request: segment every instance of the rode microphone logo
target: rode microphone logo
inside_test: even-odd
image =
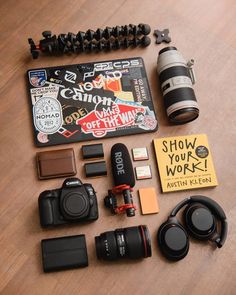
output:
[[[122,156],[122,152],[116,152],[115,154],[115,158],[117,173],[118,175],[123,174],[125,174],[124,167],[123,159]]]

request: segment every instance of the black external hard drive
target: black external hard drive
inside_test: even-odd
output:
[[[43,268],[44,272],[47,272],[63,270],[88,266],[88,260],[86,244],[85,235],[79,235],[75,236],[69,236],[50,239],[45,239],[41,241],[42,252]]]

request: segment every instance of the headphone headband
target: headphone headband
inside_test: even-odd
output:
[[[185,199],[176,205],[174,209],[171,212],[170,217],[175,217],[178,212],[186,205],[191,203],[196,202],[200,203],[206,206],[213,211],[218,218],[221,222],[221,231],[220,238],[216,239],[215,241],[218,247],[222,247],[226,239],[227,235],[227,231],[228,227],[225,213],[221,206],[218,203],[211,199],[205,196],[197,195]]]
[[[189,203],[190,203],[191,199],[191,198],[187,198],[177,204],[173,210],[171,212],[170,217],[175,217],[180,210],[186,205]]]

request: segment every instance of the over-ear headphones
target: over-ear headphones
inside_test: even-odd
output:
[[[163,255],[168,259],[177,261],[183,258],[187,255],[189,248],[189,241],[188,234],[197,239],[202,240],[210,240],[217,244],[218,249],[222,247],[227,237],[227,223],[226,216],[220,205],[208,197],[197,195],[185,199],[178,204],[176,206],[172,211],[167,221],[162,224],[159,229],[157,234],[158,244]],[[184,227],[177,219],[176,215],[185,205],[186,207],[183,213]],[[220,231],[217,226],[217,221],[221,222]]]

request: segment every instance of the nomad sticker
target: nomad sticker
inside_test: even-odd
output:
[[[30,84],[34,86],[35,87],[40,87],[45,85],[47,78],[46,70],[36,70],[32,71],[29,71],[29,78]]]
[[[57,132],[61,127],[63,122],[62,115],[61,105],[60,104],[56,99],[48,97],[49,98],[42,98],[36,102],[33,108],[34,125],[37,130],[45,134],[53,134]]]

